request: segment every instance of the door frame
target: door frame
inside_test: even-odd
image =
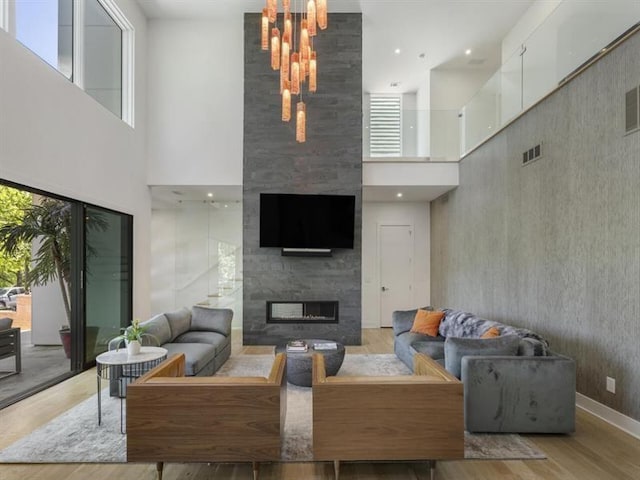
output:
[[[376,223],[376,257],[377,261],[376,270],[376,289],[377,303],[378,328],[390,328],[382,326],[381,307],[381,303],[382,299],[381,294],[381,231],[382,227],[394,226],[409,227],[411,234],[411,270],[410,274],[411,282],[411,289],[412,295],[414,295],[415,275],[415,229],[412,222],[400,221],[382,221]]]

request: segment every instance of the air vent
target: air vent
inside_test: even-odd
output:
[[[629,133],[634,131],[640,129],[640,86],[627,92],[625,96],[625,132]]]
[[[529,149],[523,153],[522,162],[523,166],[541,158],[542,154],[542,142]]]
[[[370,154],[372,157],[379,156],[401,156],[401,96],[397,95],[393,96],[375,95],[371,95],[370,100]]]

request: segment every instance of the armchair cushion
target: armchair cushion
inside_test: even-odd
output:
[[[11,328],[11,327],[13,320],[12,318],[6,317],[4,318],[0,318],[0,331],[3,330],[5,330]]]
[[[461,361],[464,356],[516,356],[518,351],[519,339],[518,335],[505,335],[499,337],[488,339],[468,338],[448,337],[445,341],[444,347],[445,355],[445,369],[458,378],[461,378]]]
[[[191,312],[188,308],[184,307],[174,312],[164,313],[168,321],[173,339],[186,332],[190,329],[191,323]]]
[[[191,328],[192,331],[207,331],[216,332],[226,336],[230,336],[233,311],[229,309],[215,309],[198,306],[192,306]]]

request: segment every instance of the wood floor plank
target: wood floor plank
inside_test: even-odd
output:
[[[577,430],[574,435],[528,435],[529,439],[545,452],[548,458],[544,460],[514,461],[465,461],[437,462],[436,480],[637,480],[640,476],[640,441],[579,408],[576,420]],[[5,447],[85,399],[95,394],[95,370],[91,370],[0,411],[0,449]],[[0,479],[5,480],[111,480],[115,478],[143,480],[154,480],[156,476],[155,464],[34,464],[22,465],[0,464]],[[428,466],[424,464],[390,463],[343,463],[341,467],[341,480],[426,480],[430,478]],[[252,480],[251,464],[166,464],[164,480],[188,479],[193,480]],[[329,462],[311,463],[277,463],[260,465],[261,480],[333,480],[333,465]],[[347,346],[347,353],[393,353],[393,334],[391,328],[380,329],[363,329],[363,346]],[[241,332],[233,331],[232,354],[269,354],[273,352],[273,346],[242,346]]]

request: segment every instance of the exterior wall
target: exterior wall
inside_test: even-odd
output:
[[[281,120],[279,85],[279,74],[270,69],[267,53],[260,51],[259,30],[260,14],[245,14],[245,27],[243,215],[244,344],[274,344],[294,337],[327,338],[350,344],[360,344],[361,338],[362,112],[362,20],[360,14],[331,14],[330,27],[313,40],[319,53],[318,80],[318,94],[303,94],[307,109],[307,141],[303,145],[295,142],[295,99],[292,106],[292,121],[286,125]],[[355,249],[338,249],[329,258],[283,257],[278,248],[259,248],[259,193],[276,193],[343,194],[356,196]],[[266,324],[266,300],[339,300],[340,324],[297,325]]]
[[[577,391],[630,417],[640,421],[640,377],[637,373],[640,357],[637,340],[640,334],[640,131],[624,136],[624,94],[640,82],[640,35],[636,35],[461,161],[460,187],[432,202],[431,215],[432,302],[436,305],[467,310],[488,318],[530,328],[549,339],[552,349],[575,358],[578,370]],[[543,141],[543,157],[522,168],[522,152]],[[616,378],[617,394],[606,392],[605,376]]]

